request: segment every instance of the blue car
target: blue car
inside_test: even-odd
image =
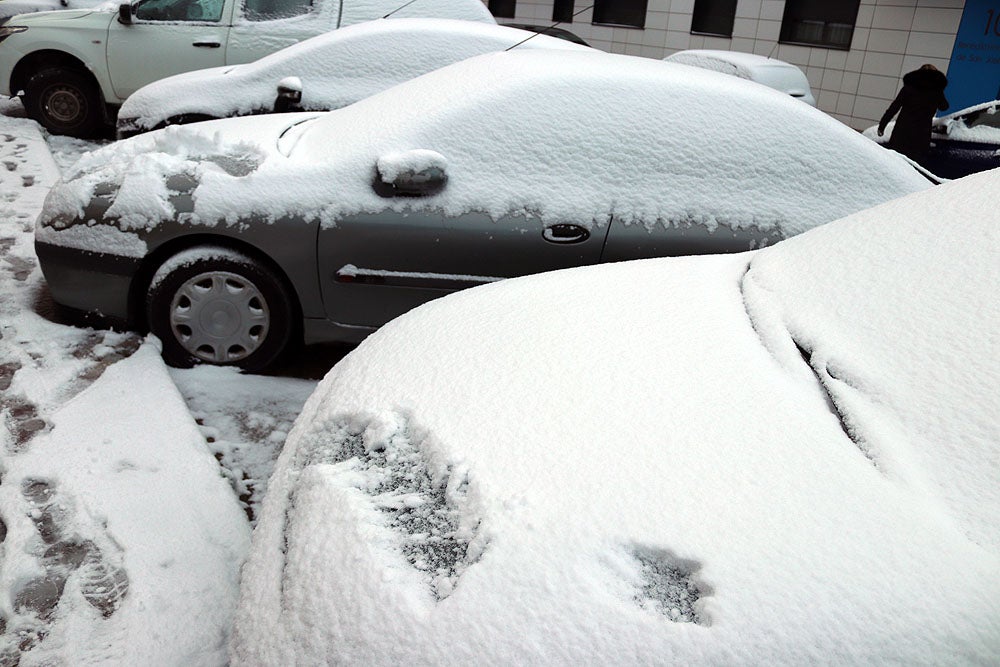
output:
[[[925,157],[919,161],[921,165],[936,175],[944,178],[953,179],[1000,166],[1000,100],[993,100],[933,120],[930,149]],[[893,123],[889,123],[883,137],[877,137],[877,127],[868,128],[863,134],[883,144],[888,143]]]

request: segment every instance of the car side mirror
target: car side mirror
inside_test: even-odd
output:
[[[131,3],[124,3],[119,5],[118,10],[119,22],[127,25],[132,24],[133,14],[133,9]]]
[[[382,156],[376,163],[376,174],[373,187],[378,195],[384,197],[420,197],[438,194],[445,188],[448,180],[446,158],[433,150],[417,149]]]
[[[274,113],[281,113],[301,110],[300,104],[302,97],[302,87],[301,80],[297,77],[292,76],[281,79],[277,85],[277,95],[274,104]]]

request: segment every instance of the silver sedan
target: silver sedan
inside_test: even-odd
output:
[[[156,333],[168,362],[182,366],[206,362],[259,370],[272,362],[294,341],[358,341],[397,315],[453,291],[502,279],[569,267],[648,257],[742,251],[770,244],[846,214],[932,185],[914,167],[820,112],[758,84],[662,62],[601,53],[536,50],[482,55],[423,76],[334,112],[229,119],[171,128],[122,141],[85,156],[50,194],[36,229],[36,251],[56,302]]]

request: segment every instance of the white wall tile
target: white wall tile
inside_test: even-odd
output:
[[[907,43],[909,35],[908,31],[898,30],[871,29],[869,33],[867,44],[867,48],[874,51],[903,54],[906,52]]]
[[[950,58],[955,39],[955,34],[944,33],[910,32],[905,54],[941,58]]]
[[[760,40],[777,41],[780,34],[780,21],[761,20],[758,24],[756,38]]]
[[[862,70],[863,74],[874,74],[886,76],[899,76],[902,70],[903,55],[899,54],[886,54],[868,51],[865,55]]]
[[[819,88],[834,91],[840,91],[844,73],[841,69],[825,69]]]
[[[917,31],[957,33],[962,16],[962,9],[930,7],[917,7],[911,29]]]
[[[733,33],[733,37],[752,38],[756,36],[758,21],[757,19],[739,18],[734,19]]]
[[[761,0],[738,0],[736,8],[736,17],[743,18],[758,18],[760,14],[762,4]]]
[[[670,13],[668,16],[668,30],[682,31],[686,32],[690,31],[692,18],[690,14],[674,13]]]
[[[915,11],[915,7],[911,6],[884,6],[880,5],[875,7],[872,23],[873,28],[896,30],[909,30],[912,23]]]
[[[773,20],[779,21],[783,18],[784,4],[784,0],[763,0],[760,15],[760,19]]]
[[[667,48],[671,49],[680,50],[688,49],[690,44],[690,35],[685,32],[680,32],[668,31],[665,44]]]
[[[857,93],[863,96],[872,97],[889,100],[894,98],[901,83],[899,78],[895,77],[866,74],[862,74],[859,83]]]

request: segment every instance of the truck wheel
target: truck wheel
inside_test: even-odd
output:
[[[28,115],[54,134],[62,134],[85,138],[91,137],[101,125],[103,117],[101,100],[98,90],[88,76],[77,70],[57,67],[42,70],[30,77],[25,87],[24,104]]]

